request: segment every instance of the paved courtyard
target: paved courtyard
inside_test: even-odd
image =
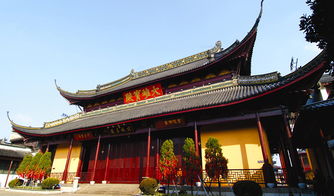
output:
[[[49,194],[42,194],[30,193],[14,192],[6,191],[2,189],[0,191],[0,195],[3,196],[33,196],[37,195],[44,196],[50,195],[55,196],[73,196],[71,195],[80,196],[95,196],[108,195],[117,196],[121,196],[123,195],[117,194],[119,193],[111,194],[89,194],[71,193],[67,193]],[[131,194],[124,194],[123,196],[130,196],[128,195],[133,195]]]

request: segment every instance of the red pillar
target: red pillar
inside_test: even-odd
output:
[[[106,166],[104,180],[105,182],[107,179],[107,177],[109,169],[109,165],[110,159],[109,158],[111,149],[111,145],[109,142],[108,147],[107,153],[106,157],[107,155],[106,160]]]
[[[76,175],[76,177],[80,177],[82,168],[83,161],[86,151],[86,147],[85,149],[83,145],[81,145],[81,148],[80,157],[77,170]]]
[[[100,148],[100,141],[101,137],[100,134],[98,138],[97,145],[95,155],[94,163],[93,172],[92,174],[91,181],[94,181],[95,177],[96,169],[97,165],[97,161]]]
[[[195,120],[194,132],[195,144],[195,150],[196,156],[199,156],[199,148],[198,139],[198,135],[197,124]]]
[[[305,177],[299,157],[297,150],[292,143],[292,134],[289,123],[288,121],[286,112],[283,111],[283,120],[286,133],[287,136],[289,153],[291,158],[292,164],[292,169],[295,173],[295,182],[293,182],[292,186],[296,186],[299,177],[300,178],[305,179]]]
[[[158,179],[159,179],[159,138],[156,138],[156,166],[155,171],[156,169],[156,174],[155,178]]]
[[[66,182],[68,173],[68,166],[69,168],[70,159],[72,148],[73,142],[73,138],[71,138],[69,149],[67,156],[67,158],[63,174],[62,179],[62,181]]]
[[[11,160],[8,170],[7,176],[6,179],[4,186],[5,189],[6,187],[10,173],[12,167],[13,161],[14,160]]]
[[[49,143],[47,143],[46,151],[44,152],[49,152]]]
[[[264,160],[264,163],[268,162],[267,146],[265,144],[265,139],[263,127],[259,117],[258,113],[256,113],[257,123],[258,131],[260,140],[261,148]]]
[[[149,128],[148,131],[148,136],[147,141],[148,139],[147,146],[147,153],[146,164],[145,177],[148,177],[149,175],[149,170],[150,158],[150,154],[151,138],[151,128]]]

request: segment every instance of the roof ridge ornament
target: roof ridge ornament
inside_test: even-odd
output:
[[[131,69],[130,74],[131,79],[132,78],[136,78],[137,74],[137,71],[136,73],[134,69]]]
[[[220,46],[222,46],[222,44],[220,40],[218,40],[215,44],[215,45],[212,49],[208,50],[208,58],[210,62],[215,60],[215,54],[220,52],[224,49]]]
[[[54,78],[54,82],[57,89],[61,89],[60,88],[57,84],[56,78],[55,80]]]

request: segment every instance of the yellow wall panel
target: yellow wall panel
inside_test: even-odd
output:
[[[212,125],[201,127],[201,139],[202,151],[203,169],[205,164],[205,145],[209,137],[213,137],[217,138],[222,146],[223,155],[228,159],[228,169],[258,169],[262,167],[263,163],[263,158],[262,153],[256,122],[248,121],[240,121],[238,122]],[[265,145],[269,145],[268,144],[267,140]]]
[[[55,155],[52,167],[52,169],[51,173],[54,173],[63,172],[65,167],[67,157],[68,149],[69,144],[59,144],[56,149]]]
[[[71,155],[71,159],[70,161],[69,168],[68,172],[76,172],[78,167],[80,157],[81,149],[81,144],[79,143],[75,144],[73,144]]]
[[[55,173],[64,172],[65,167],[68,153],[69,147],[69,143],[65,143],[67,144],[59,144],[57,147],[53,163],[51,173]],[[81,144],[79,143],[73,143],[70,160],[69,165],[68,172],[76,172],[78,167],[80,157],[81,149]]]

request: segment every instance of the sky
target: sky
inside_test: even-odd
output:
[[[63,89],[72,92],[79,90],[95,89],[98,84],[104,84],[118,79],[130,73],[131,69],[138,71],[163,64],[201,52],[212,48],[217,40],[221,40],[223,49],[227,47],[237,39],[242,40],[252,27],[259,13],[261,0],[170,0],[166,1],[148,0],[134,1],[126,0],[122,1],[106,0],[59,0],[55,1],[35,0],[1,0],[0,5],[0,121],[0,138],[9,138],[11,131],[11,125],[7,118],[7,110],[10,117],[15,123],[27,126],[40,127],[43,123],[61,118],[63,113],[69,115],[74,114],[81,111],[75,106],[71,105],[57,91],[54,81]],[[252,75],[267,73],[277,71],[284,75],[289,74],[291,57],[298,58],[298,66],[302,66],[316,56],[320,51],[316,46],[305,41],[303,33],[299,31],[299,20],[302,15],[310,12],[304,0],[265,0],[263,14],[258,29],[258,33],[253,52],[252,65]]]

